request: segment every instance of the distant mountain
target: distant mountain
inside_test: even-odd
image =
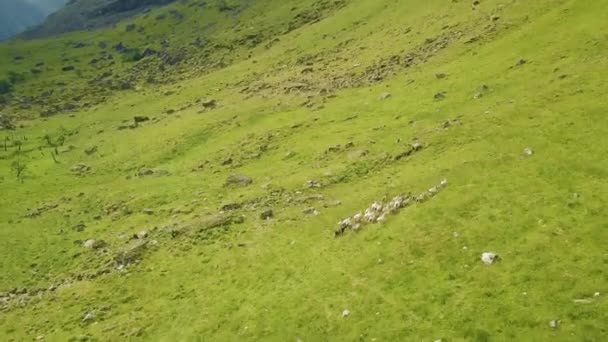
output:
[[[6,39],[24,30],[28,27],[39,23],[44,19],[45,13],[39,8],[22,0],[0,0],[0,40]]]
[[[67,3],[67,0],[25,0],[25,2],[29,3],[35,6],[41,10],[47,15],[56,11],[62,7]]]
[[[49,14],[59,9],[65,4],[67,0],[0,0],[0,40],[4,40],[24,31],[29,27],[40,24],[45,18]]]
[[[177,0],[69,0],[67,5],[48,16],[45,21],[38,25],[29,29],[21,35],[22,38],[31,39],[55,35],[67,32],[91,29],[113,24],[123,19],[155,6],[160,6],[168,4]],[[32,3],[43,3],[45,0],[26,0]],[[53,0],[52,2],[63,1],[61,0]]]

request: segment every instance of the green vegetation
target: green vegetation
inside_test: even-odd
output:
[[[9,94],[12,89],[12,83],[9,81],[5,79],[0,79],[0,94]]]
[[[605,56],[608,8],[600,2],[551,0],[519,2],[419,0],[281,1],[202,1],[188,0],[126,17],[115,26],[35,40],[15,40],[0,44],[0,75],[27,73],[34,66],[44,71],[15,84],[0,112],[10,114],[17,130],[0,130],[0,312],[0,340],[65,340],[240,341],[436,341],[603,341],[608,330],[608,220],[608,163],[604,158],[608,137],[606,121],[608,62]],[[335,236],[338,223],[377,202],[402,194],[426,192],[445,178],[449,183],[430,199],[409,205],[379,222]],[[500,260],[488,266],[479,259],[484,251],[497,253]],[[141,51],[142,59],[129,59],[129,49]],[[79,73],[61,70],[72,65]]]

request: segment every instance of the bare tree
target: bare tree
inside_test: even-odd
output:
[[[22,182],[23,182],[23,174],[27,168],[27,166],[19,159],[17,159],[12,162],[11,167],[13,171],[15,171],[17,179]]]

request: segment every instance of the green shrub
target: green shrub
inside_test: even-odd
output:
[[[24,75],[21,74],[13,71],[9,71],[7,77],[8,75],[8,80],[12,85],[16,84],[25,80],[25,79]]]
[[[11,92],[12,88],[12,83],[5,79],[0,79],[0,94],[7,94]]]
[[[127,48],[123,53],[123,60],[126,62],[135,62],[141,60],[144,56],[140,49],[136,48]]]

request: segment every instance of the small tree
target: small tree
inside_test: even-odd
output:
[[[11,165],[12,170],[16,173],[16,176],[19,181],[23,182],[23,173],[26,171],[27,167],[20,159],[15,159]]]

